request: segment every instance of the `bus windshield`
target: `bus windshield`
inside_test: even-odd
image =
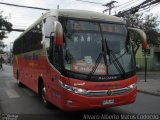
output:
[[[108,23],[98,22],[94,21],[67,19],[63,22],[64,34],[64,38],[65,44],[64,42],[63,52],[64,66],[66,70],[78,73],[85,74],[89,74],[92,72],[94,68],[96,68],[93,74],[94,75],[118,75],[122,74],[114,63],[118,60],[118,61],[123,68],[125,73],[128,73],[135,70],[135,63],[133,55],[132,47],[131,46],[131,42],[127,36],[128,36],[126,27],[124,24]],[[113,53],[115,57],[111,59],[110,57],[110,53],[104,55],[104,46],[106,47],[106,45],[103,45],[107,42],[108,51],[109,50]],[[95,66],[97,61],[98,61],[98,63],[96,67]],[[106,42],[103,42],[104,39]],[[102,55],[101,59],[100,55]]]

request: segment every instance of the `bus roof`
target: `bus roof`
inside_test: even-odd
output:
[[[125,23],[124,20],[118,17],[110,15],[107,15],[99,12],[84,10],[67,9],[55,9],[57,10],[52,10],[46,13],[46,15],[61,16],[69,17],[74,18],[90,19],[91,19],[95,20],[94,19],[113,22]]]
[[[48,16],[57,16],[55,17],[61,16],[73,18],[79,18],[84,19],[95,20],[99,20],[109,22],[118,23],[125,24],[125,21],[121,18],[115,16],[109,15],[108,15],[101,13],[93,11],[83,10],[67,9],[54,9],[56,10],[51,10],[45,13],[34,23],[21,34],[15,41],[25,34],[28,31],[41,21],[43,19],[47,17]]]

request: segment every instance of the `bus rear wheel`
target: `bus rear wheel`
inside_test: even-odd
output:
[[[47,100],[46,95],[46,89],[43,83],[41,85],[41,91],[40,95],[41,93],[41,98],[43,103],[45,107],[50,108],[51,105],[49,101]]]

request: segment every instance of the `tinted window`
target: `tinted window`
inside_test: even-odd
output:
[[[26,33],[14,42],[13,48],[13,52],[14,54],[18,54],[27,52],[40,49],[42,48],[42,43],[41,45],[42,37],[42,25],[43,24],[39,23]]]

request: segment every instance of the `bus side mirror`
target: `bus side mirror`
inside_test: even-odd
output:
[[[61,23],[57,21],[55,21],[55,44],[58,45],[62,45],[63,43],[63,29]]]
[[[55,34],[56,33],[52,32],[50,34],[50,41],[54,42]]]
[[[140,29],[136,28],[130,28],[129,26],[128,30],[132,32],[138,33],[138,34],[140,37],[142,41],[142,49],[147,49],[148,45],[147,42],[147,38],[145,32]]]
[[[48,56],[51,63],[53,63],[53,59],[52,55],[53,55],[54,44],[53,44],[55,40],[55,34],[56,33],[52,32],[50,34],[50,41],[49,52],[49,56]]]

